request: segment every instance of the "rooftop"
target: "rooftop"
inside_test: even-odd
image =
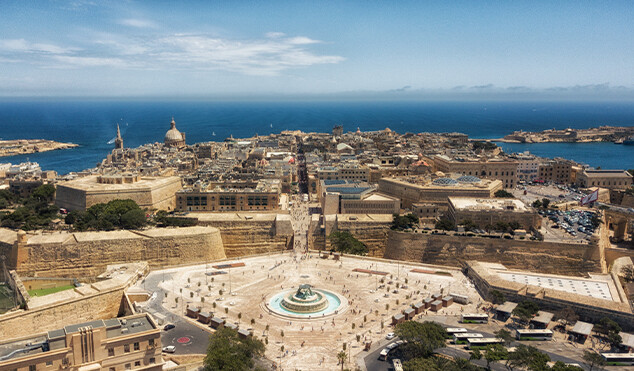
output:
[[[468,210],[476,210],[480,211],[489,210],[502,210],[525,211],[529,211],[522,201],[515,199],[505,199],[489,198],[485,199],[481,198],[459,197],[449,197],[449,201],[453,205],[455,209]]]

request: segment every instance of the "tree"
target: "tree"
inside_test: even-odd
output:
[[[447,333],[443,327],[436,323],[432,322],[422,322],[406,321],[396,326],[395,333],[400,339],[406,342],[402,347],[408,358],[428,357],[433,353],[434,349],[444,346]]]
[[[554,313],[554,315],[555,319],[564,321],[566,325],[568,325],[577,321],[579,317],[571,307],[566,307]]]
[[[490,370],[490,363],[493,362],[505,359],[508,355],[508,351],[500,344],[490,344],[485,347],[484,357],[487,363],[486,368]]]
[[[263,356],[265,348],[263,342],[254,337],[240,338],[235,330],[223,327],[210,336],[210,338],[206,356],[204,360],[204,369],[209,371],[214,370],[246,370],[252,368],[254,364],[254,358]]]
[[[548,208],[550,203],[550,199],[546,198],[543,198],[541,203],[542,203],[543,208],[546,209]]]
[[[495,304],[500,304],[504,303],[505,299],[504,294],[498,290],[493,290],[489,292],[489,294],[491,297],[492,302]]]
[[[435,227],[436,229],[449,230],[454,230],[455,228],[455,224],[450,220],[446,218],[442,218],[436,222]]]
[[[542,206],[542,202],[540,200],[536,200],[532,203],[532,207],[537,208],[541,208]]]
[[[514,198],[514,195],[511,193],[505,190],[501,190],[503,189],[496,191],[494,195],[497,198]]]
[[[530,320],[539,310],[539,308],[536,303],[531,301],[527,300],[521,302],[513,309],[512,314],[516,315],[523,323],[527,324]]]
[[[541,352],[536,348],[532,346],[528,346],[521,344],[516,347],[514,352],[509,353],[507,362],[506,363],[507,368],[511,369],[516,368],[525,368],[531,370],[547,370],[547,364],[550,360],[549,356]]]
[[[341,365],[341,370],[343,370],[345,359],[346,361],[347,353],[343,350],[337,354],[337,358],[339,362]]]
[[[464,227],[465,231],[472,231],[476,229],[477,229],[478,226],[470,220],[466,219],[468,220],[463,220],[461,224]]]
[[[627,266],[623,266],[621,270],[621,274],[623,274],[623,278],[624,278],[626,282],[634,282],[634,266],[632,265],[625,265]]]
[[[332,244],[335,250],[339,252],[358,255],[366,255],[369,251],[368,247],[353,236],[350,232],[346,231],[333,231],[328,237]]]
[[[549,369],[552,371],[583,371],[583,369],[579,367],[571,365],[568,365],[560,361],[558,361]]]
[[[621,327],[615,322],[608,317],[604,317],[594,326],[593,331],[603,334],[606,338],[612,349],[616,348],[622,343],[622,339],[619,334],[621,331]]]
[[[509,346],[513,341],[513,337],[509,330],[504,329],[500,329],[494,333],[496,337],[503,340],[505,345],[505,346]]]
[[[406,229],[410,229],[418,225],[419,221],[419,217],[411,213],[406,215],[401,216],[398,214],[393,214],[393,220],[392,224],[391,229],[401,231]]]
[[[240,313],[242,312],[238,313],[239,324],[240,322],[242,317],[242,313]]]
[[[606,365],[606,363],[602,356],[598,353],[592,351],[584,350],[582,357],[583,363],[588,366],[589,370],[590,371],[592,371],[596,366],[600,367]]]
[[[429,371],[445,371],[439,368],[433,358],[423,358],[417,357],[419,358],[414,358],[409,360],[402,363],[403,369],[405,371],[418,371],[422,370]]]

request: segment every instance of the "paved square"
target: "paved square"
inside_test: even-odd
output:
[[[344,256],[339,262],[332,258],[322,259],[318,254],[296,255],[286,253],[232,260],[221,263],[226,274],[212,275],[216,270],[212,263],[166,270],[165,281],[158,284],[167,293],[167,298],[163,298],[163,307],[174,314],[183,315],[186,306],[200,307],[203,312],[210,312],[244,328],[253,329],[255,336],[268,338],[266,355],[286,369],[318,370],[337,369],[337,354],[345,344],[350,353],[350,362],[363,348],[364,340],[375,342],[392,331],[390,325],[392,316],[435,293],[454,293],[468,296],[472,302],[467,305],[454,304],[439,310],[438,314],[458,315],[462,312],[476,312],[480,297],[469,280],[457,269]],[[345,298],[336,313],[320,318],[290,318],[271,312],[267,305],[272,297],[284,291],[297,289],[300,284],[310,284],[316,289],[328,290]],[[364,269],[389,273],[385,276],[354,272],[353,269]],[[226,267],[234,263],[245,263],[241,266]],[[413,273],[411,269],[421,269],[424,273]],[[429,315],[437,314],[429,310]]]

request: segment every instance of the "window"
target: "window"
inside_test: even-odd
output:
[[[155,362],[155,358],[153,357],[149,359],[149,363],[152,364],[156,363]]]
[[[108,348],[108,357],[113,357],[115,355],[114,348]]]
[[[116,371],[116,368],[115,367],[111,367],[110,366],[109,371]]]
[[[141,366],[141,362],[139,361],[135,361],[135,367],[140,367]]]
[[[136,351],[140,350],[140,346],[139,342],[135,342],[134,345],[134,350]]]
[[[29,365],[29,371],[36,371],[36,365]]]
[[[155,343],[154,339],[149,339],[148,345],[152,347],[156,344]]]
[[[129,370],[131,369],[131,365],[132,364],[128,363],[126,364],[125,365],[125,370]]]
[[[129,344],[125,344],[124,347],[124,351],[125,353],[129,353],[130,352],[130,348]]]
[[[53,361],[46,361],[46,366],[49,367],[53,365]]]

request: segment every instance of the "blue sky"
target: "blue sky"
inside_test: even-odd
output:
[[[394,96],[482,94],[545,94],[631,97],[634,86],[634,3],[630,1],[308,1],[21,1],[3,0],[0,4],[0,96],[284,96],[332,94],[347,96],[389,95]]]

